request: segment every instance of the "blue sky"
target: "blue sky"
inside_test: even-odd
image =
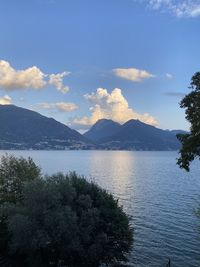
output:
[[[122,123],[131,118],[136,118],[164,129],[188,129],[188,125],[184,117],[184,110],[179,109],[179,103],[184,94],[189,92],[188,85],[193,74],[199,70],[200,58],[199,48],[200,44],[200,1],[153,0],[44,0],[26,1],[2,0],[0,6],[0,104],[11,104],[35,110],[47,116],[52,117],[79,130],[86,130],[98,119],[103,117],[112,119]]]

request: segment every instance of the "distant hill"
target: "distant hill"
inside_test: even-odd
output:
[[[0,149],[84,149],[89,148],[92,146],[90,142],[86,138],[76,131],[71,129],[65,125],[51,118],[48,118],[36,112],[26,109],[12,105],[0,105]]]
[[[100,120],[84,135],[88,137],[92,136],[92,140],[95,140],[96,135],[96,141],[101,149],[132,150],[156,150],[160,151],[169,150],[177,150],[180,148],[180,144],[176,136],[175,132],[172,132],[165,130],[160,129],[150,125],[144,123],[138,120],[128,120],[124,125],[115,124],[115,122],[108,120]],[[107,129],[110,127],[112,130],[112,135]]]
[[[182,130],[171,130],[170,132],[174,134],[174,135],[181,134],[186,134],[189,132]]]
[[[84,134],[84,136],[93,141],[97,142],[97,143],[101,141],[103,139],[111,136],[117,132],[119,129],[120,131],[121,126],[120,124],[111,120],[105,119],[100,119],[93,125],[89,131]]]

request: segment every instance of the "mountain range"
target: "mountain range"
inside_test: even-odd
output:
[[[89,131],[84,134],[84,136],[96,143],[97,143],[99,147],[103,149],[122,150],[177,150],[180,148],[180,144],[175,134],[186,132],[179,130],[168,131],[170,130],[163,130],[150,125],[144,123],[138,120],[130,120],[122,125],[111,120],[101,119],[95,123]]]
[[[116,150],[157,150],[161,151],[168,150],[177,150],[180,148],[180,144],[176,136],[177,133],[184,133],[184,131],[178,130],[169,131],[160,129],[137,120],[130,120],[123,124],[122,125],[111,120],[105,119],[101,119],[94,124],[89,131],[82,135],[78,132],[59,122],[54,119],[45,117],[34,111],[12,105],[0,105],[0,149],[58,149],[93,149]]]

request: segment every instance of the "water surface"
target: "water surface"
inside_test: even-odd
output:
[[[190,174],[180,170],[176,164],[177,153],[173,152],[141,152],[119,151],[7,151],[10,153],[26,157],[31,156],[38,165],[40,165],[44,173],[51,174],[60,171],[64,172],[73,171],[86,176],[111,192],[117,197],[127,213],[132,216],[132,223],[135,229],[133,250],[130,256],[130,266],[147,267],[151,267],[155,266],[159,267],[164,266],[169,257],[172,261],[172,266],[177,267],[200,267],[200,220],[195,215],[194,211],[200,204],[200,162],[193,163]],[[4,151],[0,151],[0,156],[6,153]]]

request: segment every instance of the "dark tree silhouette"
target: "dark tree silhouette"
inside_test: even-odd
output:
[[[186,134],[181,134],[177,135],[178,139],[182,142],[182,147],[180,151],[180,157],[177,162],[180,167],[186,169],[184,170],[189,171],[190,164],[195,158],[199,158],[200,160],[200,72],[196,72],[198,73],[195,73],[191,80],[190,88],[192,91],[181,100],[180,106],[181,108],[185,108],[186,118],[189,122],[191,125],[190,129],[190,133]]]

